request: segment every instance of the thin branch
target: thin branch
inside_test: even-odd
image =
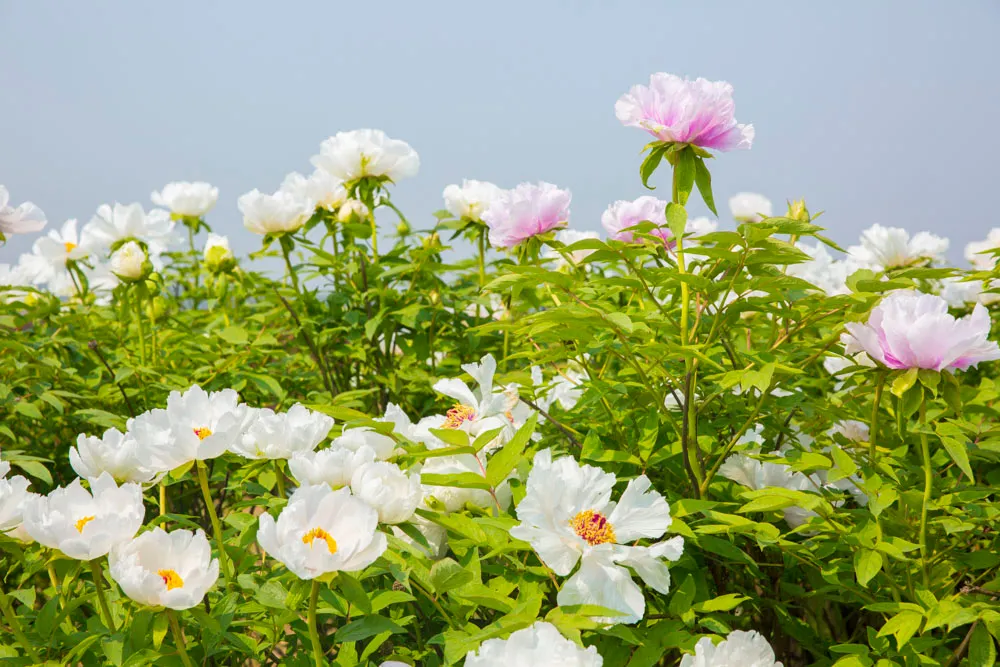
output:
[[[109,373],[114,383],[119,390],[132,418],[136,417],[136,413],[127,394],[122,386],[115,378],[115,374],[107,360],[100,351],[99,346],[96,340],[90,340],[87,346],[95,353]]]

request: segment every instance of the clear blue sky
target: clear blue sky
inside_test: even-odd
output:
[[[0,137],[0,182],[7,185],[14,201],[33,200],[56,224],[71,216],[86,221],[103,201],[149,202],[149,192],[172,180],[207,180],[221,188],[220,202],[208,222],[233,238],[237,252],[254,250],[259,239],[243,230],[235,199],[251,188],[274,190],[289,170],[307,171],[321,140],[337,131],[372,126],[411,143],[423,159],[420,176],[397,186],[397,201],[418,226],[429,226],[444,186],[464,177],[489,180],[508,187],[525,180],[547,180],[574,191],[572,227],[598,230],[600,214],[610,201],[643,195],[637,172],[644,133],[618,125],[612,108],[618,96],[656,70],[731,81],[735,87],[738,120],[754,123],[758,134],[752,151],[725,154],[713,164],[717,201],[741,190],[759,191],[777,202],[804,196],[813,210],[825,209],[830,235],[844,244],[874,222],[936,232],[952,238],[952,257],[1000,221],[994,204],[1000,143],[1000,4],[992,0],[935,1],[919,0],[816,2],[644,2],[508,0],[501,2],[272,2],[256,1],[84,2],[0,0]],[[30,244],[21,238],[0,251],[0,261],[11,261]]]

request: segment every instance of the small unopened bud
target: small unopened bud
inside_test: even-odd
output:
[[[403,237],[408,236],[411,232],[411,228],[408,222],[402,219],[397,226],[397,232],[398,236]]]
[[[788,216],[789,218],[801,221],[808,222],[810,218],[809,212],[806,206],[805,201],[800,199],[801,200],[790,201],[788,205]]]
[[[350,221],[358,222],[369,215],[368,207],[363,202],[356,200],[348,200],[342,204],[338,211],[337,216],[338,221],[342,223],[352,222]]]
[[[423,240],[423,245],[424,249],[429,250],[433,250],[441,247],[439,235],[435,232],[430,235]]]
[[[110,270],[123,281],[130,282],[137,282],[146,278],[153,269],[144,250],[136,241],[128,241],[118,248],[112,255],[110,261]]]
[[[204,249],[204,260],[207,268],[214,273],[221,273],[230,271],[236,266],[235,258],[231,250],[228,238],[214,233],[210,233]]]

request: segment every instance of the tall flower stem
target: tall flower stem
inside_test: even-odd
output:
[[[31,659],[34,664],[41,664],[42,662],[24,633],[18,618],[15,614],[10,602],[10,599],[4,591],[0,588],[0,610],[10,626],[14,637]]]
[[[286,497],[285,479],[280,459],[274,459],[274,471],[276,476],[277,488],[277,493],[279,497],[284,498]]]
[[[875,392],[869,430],[869,457],[873,470],[877,462],[877,433],[881,399],[886,379],[886,374],[879,371]]]
[[[929,574],[928,561],[930,556],[927,543],[927,525],[928,509],[932,494],[933,478],[928,439],[924,429],[926,421],[926,395],[921,401],[920,414],[921,429],[920,436],[921,454],[924,477],[924,489],[922,501],[919,535],[922,571],[924,586],[929,588]]]
[[[368,215],[370,222],[372,232],[371,233],[371,243],[373,255],[373,263],[378,263],[379,256],[378,247],[378,231],[373,208],[371,208]]]
[[[117,631],[115,624],[106,596],[104,586],[103,571],[98,558],[88,561],[94,582],[99,605],[105,620],[107,627],[113,632]]]
[[[486,280],[485,260],[486,250],[486,239],[487,229],[484,225],[479,231],[478,240],[478,260],[479,278],[480,290],[484,287]]]
[[[187,667],[194,667],[194,664],[188,655],[186,649],[186,644],[184,639],[182,630],[176,615],[173,610],[168,608],[165,612],[171,628],[177,650],[183,664]]]
[[[214,536],[219,553],[220,569],[227,588],[230,583],[230,575],[228,559],[225,549],[221,524],[211,495],[211,491],[209,487],[207,473],[207,468],[204,462],[199,460],[196,464],[199,483],[212,525]]]
[[[143,300],[141,295],[136,290],[135,297],[135,307],[137,320],[138,336],[138,347],[141,366],[145,367],[146,363],[145,340],[145,329],[143,319]]]
[[[159,487],[159,515],[164,516],[167,512],[167,497],[166,484],[165,480],[160,482]]]
[[[324,660],[324,654],[320,640],[317,625],[317,617],[316,612],[320,589],[320,582],[314,579],[312,583],[308,612],[308,625],[314,660],[316,667],[323,667],[325,663]]]
[[[287,236],[282,236],[279,241],[290,281],[296,293],[299,293],[300,289],[297,275],[294,270],[291,260],[291,252],[294,247],[293,241]]]

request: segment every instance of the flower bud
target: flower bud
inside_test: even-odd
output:
[[[799,221],[808,222],[810,218],[809,212],[803,199],[790,201],[788,205],[788,217]]]
[[[369,209],[363,202],[356,200],[348,200],[339,208],[337,216],[338,222],[345,223],[353,221],[358,222],[369,215]]]
[[[441,248],[440,239],[439,235],[435,232],[430,235],[423,240],[423,248],[426,250],[437,250]]]
[[[411,228],[408,222],[402,219],[397,226],[397,234],[402,238],[408,236],[411,232]]]
[[[129,282],[138,282],[148,276],[152,268],[145,251],[136,241],[128,241],[118,248],[112,255],[110,261],[110,271],[124,281]]]
[[[236,265],[235,258],[230,247],[228,237],[210,233],[204,249],[204,260],[207,268],[214,273],[221,273],[230,271]]]

